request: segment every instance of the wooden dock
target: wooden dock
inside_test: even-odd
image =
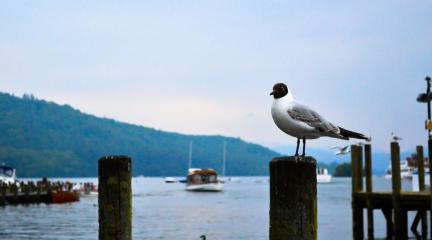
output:
[[[408,239],[408,211],[412,211],[416,212],[416,216],[411,225],[411,230],[418,239],[427,239],[427,224],[426,215],[427,211],[431,209],[431,193],[425,190],[423,149],[421,146],[417,147],[417,155],[419,175],[419,184],[420,192],[405,192],[401,190],[400,165],[400,151],[398,142],[391,142],[391,149],[392,175],[392,192],[373,192],[372,187],[372,165],[371,148],[370,144],[366,144],[363,151],[362,147],[358,145],[351,145],[352,187],[352,201],[353,231],[353,239],[364,239],[364,221],[363,210],[367,209],[367,239],[374,239],[374,221],[373,210],[381,210],[386,220],[386,234],[387,239]],[[365,175],[366,185],[366,190],[363,189],[363,175]],[[421,233],[418,233],[417,228],[421,221]],[[365,157],[365,167],[363,170],[363,152]]]
[[[25,204],[44,203],[48,204],[53,203],[60,203],[65,197],[71,201],[79,200],[79,195],[72,191],[72,184],[67,182],[59,182],[39,181],[37,182],[30,181],[17,183],[12,184],[0,183],[0,206]]]

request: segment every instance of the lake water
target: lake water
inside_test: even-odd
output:
[[[142,178],[133,178],[133,239],[183,239],[188,240],[199,239],[200,235],[205,234],[208,240],[253,239],[268,239],[269,215],[269,188],[268,177],[237,177],[225,184],[224,191],[219,193],[204,193],[188,192],[184,190],[184,184],[178,183],[169,184],[165,183],[163,178]],[[98,214],[97,197],[82,197],[80,202],[68,204],[13,206],[0,207],[0,239],[98,239]],[[318,239],[352,239],[351,192],[351,183],[350,178],[333,178],[333,182],[326,184],[318,184]],[[375,211],[375,236],[385,237],[385,221],[380,211]],[[390,190],[392,181],[381,178],[374,178],[374,190]],[[404,181],[402,186],[406,189],[410,189],[410,182]],[[94,179],[71,179],[75,181],[98,181]]]

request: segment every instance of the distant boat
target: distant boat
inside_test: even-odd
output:
[[[413,174],[413,170],[409,166],[407,161],[404,161],[400,163],[400,175],[401,179],[412,179],[413,177],[412,172]],[[393,178],[392,177],[392,174],[391,163],[390,161],[388,168],[387,168],[385,173],[384,178],[389,179]]]
[[[66,203],[75,202],[80,200],[80,195],[78,192],[60,191],[53,191],[52,194],[52,203]]]
[[[165,183],[176,183],[177,181],[177,179],[173,177],[167,177],[164,179]]]
[[[218,175],[214,169],[210,169],[192,168],[192,142],[190,142],[189,149],[189,167],[187,176],[186,181],[186,186],[185,190],[190,191],[197,191],[214,192],[218,192],[223,190],[223,183],[218,180]]]
[[[316,169],[317,175],[317,183],[330,183],[332,179],[332,175],[329,174],[327,169],[325,168],[318,168]]]
[[[8,184],[12,184],[17,182],[16,174],[16,170],[14,168],[6,166],[0,166],[0,182],[6,183]]]
[[[187,191],[203,191],[218,192],[223,190],[223,185],[224,184],[219,181],[218,180],[216,171],[212,169],[211,169],[190,168],[188,172],[186,188]]]
[[[97,197],[98,195],[98,185],[90,182],[85,182],[87,183],[75,183],[73,189],[75,192],[79,193],[80,196],[85,197],[89,197],[93,196]]]

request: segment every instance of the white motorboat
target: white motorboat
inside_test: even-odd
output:
[[[164,179],[165,183],[176,183],[177,181],[177,179],[173,177],[167,177]]]
[[[327,169],[325,168],[317,168],[316,173],[317,171],[317,183],[330,183],[332,179],[332,175],[329,174]]]
[[[189,150],[189,167],[187,176],[186,181],[186,186],[185,190],[190,191],[213,192],[219,192],[223,190],[223,182],[220,181],[216,172],[214,169],[210,169],[192,168],[192,148],[193,144],[190,141]],[[225,152],[224,154],[224,163],[225,161]],[[225,143],[224,145],[224,152],[225,150]],[[223,171],[224,173],[224,166]]]
[[[17,182],[16,174],[16,170],[14,168],[6,166],[0,166],[0,182],[6,183],[8,184],[12,184]]]
[[[410,168],[407,161],[402,161],[400,164],[400,174],[401,179],[412,179],[413,177],[412,175],[413,171],[411,167]],[[392,174],[391,163],[390,161],[389,166],[386,170],[384,177],[384,178],[389,179],[393,178],[392,177]]]
[[[186,188],[187,191],[199,191],[218,192],[223,190],[223,183],[219,181],[218,182],[217,173],[212,169],[211,169],[190,168],[188,172]]]

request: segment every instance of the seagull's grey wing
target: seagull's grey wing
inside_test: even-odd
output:
[[[298,103],[296,103],[292,105],[292,106],[288,111],[289,116],[293,119],[301,122],[305,123],[310,126],[321,132],[325,132],[332,133],[339,135],[340,132],[338,127],[327,121],[316,112],[305,105]]]
[[[343,147],[341,151],[347,151],[350,146],[348,145],[344,147]]]

